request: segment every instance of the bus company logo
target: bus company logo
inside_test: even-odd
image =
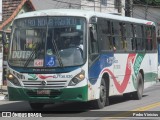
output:
[[[46,84],[47,86],[47,81],[42,81],[41,84],[45,86]]]
[[[71,75],[62,75],[58,74],[60,75],[56,74],[58,75],[53,75],[53,78],[73,78],[73,76]]]
[[[44,80],[48,78],[55,78],[53,79],[62,78],[73,78],[73,76],[71,75],[57,75],[59,74],[54,75],[50,75],[46,76],[48,75],[36,74],[38,75],[34,74],[27,74],[29,75],[28,80],[36,80],[40,79]]]
[[[115,57],[110,57],[106,59],[107,64],[109,64],[118,63],[118,59],[117,61]]]
[[[38,79],[36,75],[34,74],[28,74],[29,78],[28,76],[28,80],[37,80]]]
[[[37,74],[37,78],[38,77],[41,79],[53,78],[53,76],[51,75],[45,76],[47,75]]]

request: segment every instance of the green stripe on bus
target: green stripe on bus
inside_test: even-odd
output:
[[[134,88],[136,89],[137,88],[136,77],[138,75],[140,66],[142,62],[145,55],[146,54],[137,54],[134,64],[133,69],[134,69],[134,73],[133,74],[135,75],[132,75],[132,79]]]
[[[54,94],[54,91],[56,95],[57,94],[56,92],[59,91],[60,93],[59,95],[55,97],[51,96],[40,96],[36,95],[37,89],[30,89],[18,88],[8,87],[9,99],[9,100],[14,101],[19,100],[26,101],[43,102],[49,102],[49,103],[53,102],[70,101],[87,101],[88,99],[88,87],[87,85],[83,87],[71,88],[66,88],[58,90],[52,89],[47,89],[50,90],[51,90],[52,94]],[[35,94],[35,96],[31,96],[26,92],[30,92],[31,95]]]

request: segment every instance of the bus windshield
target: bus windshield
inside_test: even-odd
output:
[[[72,66],[76,66],[84,64],[86,58],[85,45],[86,22],[85,18],[77,17],[36,17],[34,18],[28,18],[18,19],[14,21],[12,29],[11,45],[9,56],[9,64],[13,66],[22,67],[59,67]]]

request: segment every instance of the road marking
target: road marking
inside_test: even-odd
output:
[[[158,107],[160,107],[160,102],[156,102],[158,103],[154,103],[143,107],[141,107],[125,112],[121,111],[119,111],[123,113],[119,113],[112,116],[106,117],[105,116],[104,120],[107,120],[111,118],[112,119],[113,119],[117,117],[123,117],[121,118],[127,117],[131,117],[129,116],[133,117],[133,113],[141,112],[145,111]]]
[[[153,108],[158,107],[160,107],[160,102],[156,102],[158,103],[154,103],[143,107],[141,107],[130,111],[146,111]]]

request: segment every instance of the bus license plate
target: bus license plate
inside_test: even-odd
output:
[[[37,95],[50,95],[50,90],[37,90]]]

